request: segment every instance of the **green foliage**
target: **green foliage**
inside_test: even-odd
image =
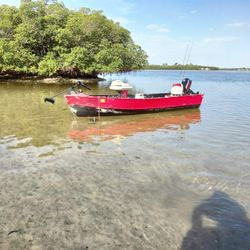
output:
[[[147,63],[147,57],[144,51],[131,40],[130,32],[111,20],[105,17],[101,11],[92,11],[87,8],[82,8],[78,11],[72,11],[66,8],[62,2],[41,0],[22,0],[19,9],[5,5],[0,5],[0,75],[8,71],[23,73],[29,73],[46,76],[62,75],[81,76],[87,75],[96,77],[98,73],[109,73],[123,71],[137,70],[143,68]]]
[[[51,76],[55,74],[56,74],[59,69],[59,65],[60,67],[58,60],[56,60],[53,54],[54,53],[49,52],[38,64],[38,73],[41,75],[47,76]]]
[[[18,14],[18,9],[14,7],[11,7],[6,5],[2,5],[1,7],[0,5],[0,39],[12,39],[14,34],[14,31],[18,24],[20,24],[21,21]]]
[[[9,41],[4,39],[0,39],[0,69],[2,72],[9,71],[15,71],[21,73],[35,73],[36,69],[36,66],[38,62],[38,57],[32,53],[31,52],[31,51],[25,48],[19,49],[16,45],[14,41]]]
[[[99,71],[103,73],[107,72],[109,73],[122,71],[137,70],[143,68],[144,65],[146,65],[147,57],[145,53],[139,46],[134,44],[130,41],[126,46],[120,43],[113,44],[107,40],[103,40],[100,45],[100,50],[95,56],[95,60],[97,64]]]

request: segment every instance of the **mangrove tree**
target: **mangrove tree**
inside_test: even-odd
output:
[[[132,39],[129,31],[116,22],[107,18],[101,11],[94,11],[87,8],[82,8],[77,11],[70,10],[64,6],[63,2],[40,0],[22,0],[18,8],[6,5],[0,5],[0,74],[46,76],[66,76],[75,77],[84,76],[95,77],[101,73],[109,73],[136,70],[143,68],[147,63],[147,56],[140,46],[136,45]]]

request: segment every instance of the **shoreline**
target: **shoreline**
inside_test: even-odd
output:
[[[3,82],[7,81],[23,83],[30,83],[34,84],[34,82],[37,84],[58,84],[63,85],[72,84],[79,80],[83,81],[87,83],[96,83],[100,81],[105,81],[105,78],[101,77],[90,78],[86,77],[87,78],[81,77],[77,78],[61,77],[62,76],[56,77],[50,77],[30,76],[21,76],[17,77],[17,76],[4,75],[0,75],[0,84]],[[191,69],[184,70],[186,71],[190,71],[211,72],[215,72],[213,71],[220,72],[240,72],[249,73],[250,69],[225,69],[211,70],[195,69],[189,70]],[[143,69],[139,71],[179,71],[183,69],[153,69],[147,68],[149,69]],[[133,71],[136,72],[138,71]]]
[[[21,78],[14,77],[12,78],[8,76],[9,77],[0,77],[0,84],[3,82],[10,81],[16,83],[16,82],[21,83],[27,83],[34,84],[34,82],[37,84],[58,84],[63,85],[72,84],[79,80],[83,81],[87,83],[96,83],[100,81],[104,81],[106,79],[98,77],[94,78],[80,78],[82,77],[76,78],[57,77],[45,77],[47,78],[39,77],[19,77]]]

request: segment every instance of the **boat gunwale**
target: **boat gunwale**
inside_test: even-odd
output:
[[[89,98],[94,97],[96,98],[97,97],[115,99],[121,99],[126,100],[130,99],[141,100],[150,99],[175,98],[179,98],[189,96],[205,96],[203,95],[205,94],[197,92],[199,93],[186,94],[180,95],[172,95],[169,93],[162,93],[144,94],[145,95],[141,98],[136,98],[135,95],[128,95],[127,97],[123,97],[118,95],[102,95],[98,94],[94,95],[94,94],[89,95],[84,93],[77,93],[69,94],[65,95],[65,98],[69,96],[76,96]]]

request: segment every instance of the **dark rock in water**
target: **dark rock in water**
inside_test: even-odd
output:
[[[17,229],[19,230],[13,230],[8,233],[8,235],[10,235],[14,233],[21,233],[21,229]]]

